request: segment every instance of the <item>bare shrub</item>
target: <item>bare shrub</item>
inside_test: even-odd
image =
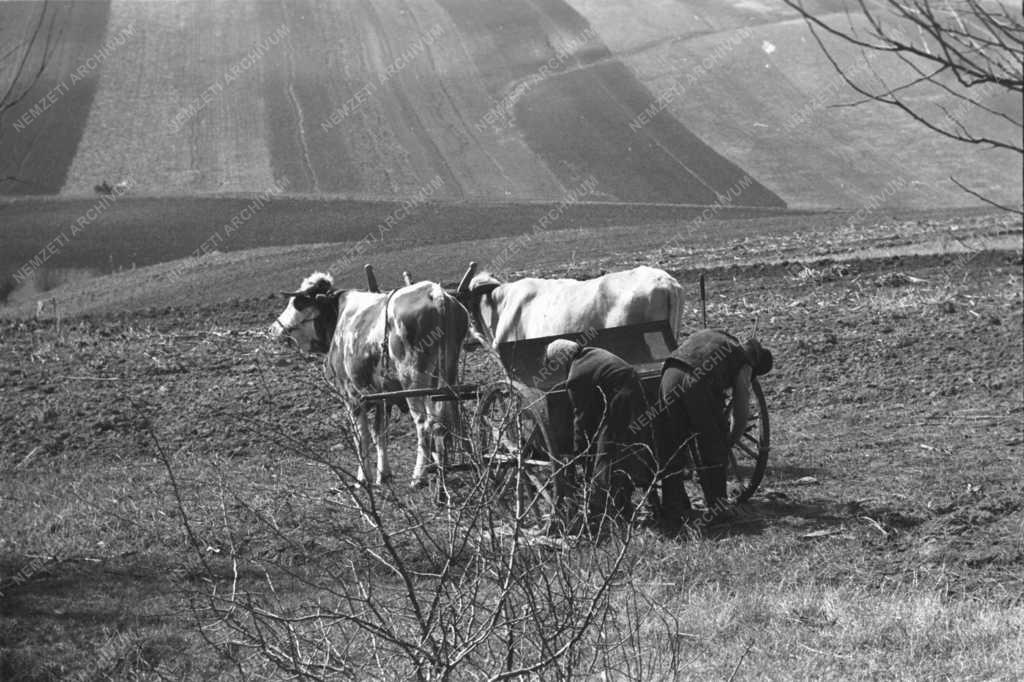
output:
[[[998,105],[999,97],[1018,102],[1024,90],[1024,17],[1019,4],[990,3],[979,0],[946,0],[940,4],[924,0],[856,0],[841,19],[831,19],[807,8],[803,0],[783,0],[803,17],[821,50],[843,80],[863,98],[854,103],[876,102],[902,113],[932,133],[947,139],[993,149],[1004,149],[1023,156],[1021,115]],[[859,48],[869,66],[861,73],[839,59],[839,51],[825,39],[834,38]],[[899,76],[885,76],[870,64],[870,58],[885,53],[903,67]],[[1004,206],[992,201],[951,176],[950,180],[968,194],[1007,211],[1022,214],[1019,205]]]
[[[583,536],[550,538],[527,524],[541,498],[521,464],[499,475],[485,464],[438,478],[441,496],[394,487],[368,487],[356,481],[354,455],[343,463],[319,454],[324,447],[264,421],[250,420],[250,425],[281,451],[321,468],[332,488],[288,499],[300,523],[286,524],[281,516],[283,494],[257,495],[249,491],[221,488],[220,519],[201,518],[188,510],[179,492],[180,514],[199,562],[196,570],[213,589],[195,596],[207,603],[202,617],[204,638],[248,676],[270,668],[305,679],[388,679],[515,678],[576,679],[607,673],[620,680],[670,676],[680,660],[678,623],[635,577],[644,571],[638,531],[628,523],[618,524],[598,542]],[[156,446],[175,487],[173,457]],[[240,548],[255,537],[262,538],[258,554]],[[216,562],[210,558],[210,547],[221,548]],[[263,576],[259,583],[238,576]]]

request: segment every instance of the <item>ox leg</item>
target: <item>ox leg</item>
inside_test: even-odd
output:
[[[371,436],[365,409],[358,409],[353,416],[357,432],[357,455],[358,459],[357,482],[361,484],[366,484],[366,464],[365,460],[369,452]]]
[[[448,425],[454,423],[447,419],[447,410],[452,403],[434,401],[428,398],[425,402],[427,413],[426,437],[430,448],[437,474],[437,493],[435,501],[442,505],[447,504],[450,500],[446,482],[446,460],[449,449],[451,435],[448,429]]]
[[[430,423],[429,414],[425,408],[424,399],[414,399],[408,401],[411,416],[415,424],[417,440],[417,455],[411,483],[412,487],[420,487],[425,483],[423,479],[428,459],[428,452],[432,450],[432,435],[430,431]]]
[[[375,407],[374,427],[371,433],[377,456],[377,467],[376,484],[379,486],[391,480],[392,476],[387,455],[387,442],[390,410],[386,403]]]
[[[450,438],[450,434],[446,427],[447,421],[445,411],[447,403],[425,399],[424,408],[426,416],[425,434],[432,458],[438,472],[443,472],[446,463],[445,459]]]

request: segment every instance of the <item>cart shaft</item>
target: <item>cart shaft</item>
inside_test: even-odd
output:
[[[364,394],[359,400],[364,403],[415,397],[430,397],[435,400],[459,400],[474,397],[478,394],[478,387],[473,384],[458,385],[443,387],[408,389],[396,391]]]

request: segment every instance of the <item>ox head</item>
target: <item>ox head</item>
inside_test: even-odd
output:
[[[338,316],[338,298],[342,292],[333,289],[333,280],[329,274],[317,272],[304,279],[298,290],[290,292],[280,292],[289,299],[287,306],[271,326],[269,331],[272,337],[281,341],[293,340],[300,349],[309,352],[326,353],[329,348]]]
[[[476,330],[467,339],[467,346],[473,346],[476,342],[488,344],[488,328],[481,316],[481,299],[502,284],[488,272],[476,274],[477,266],[476,262],[471,262],[456,289],[448,292],[453,297],[470,312],[471,325]]]
[[[488,272],[477,273],[477,263],[472,261],[457,287],[454,291],[449,290],[448,293],[469,309],[471,304],[500,286],[501,282]]]
[[[482,297],[488,294],[501,285],[500,281],[488,272],[477,273],[477,266],[476,262],[471,262],[456,289],[447,292],[468,309],[472,309],[473,305],[479,302]]]

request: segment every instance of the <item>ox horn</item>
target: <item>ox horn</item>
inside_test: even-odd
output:
[[[371,264],[365,264],[364,267],[368,285],[368,291],[375,293],[379,293],[380,289]]]
[[[477,268],[477,264],[475,261],[471,261],[463,277],[458,286],[457,290],[460,294],[468,291],[469,284]]]
[[[405,283],[406,287],[412,284],[412,279],[409,272],[407,271],[403,271],[403,279]]]
[[[283,296],[288,298],[300,295],[304,292],[301,291],[279,291],[278,293]]]

